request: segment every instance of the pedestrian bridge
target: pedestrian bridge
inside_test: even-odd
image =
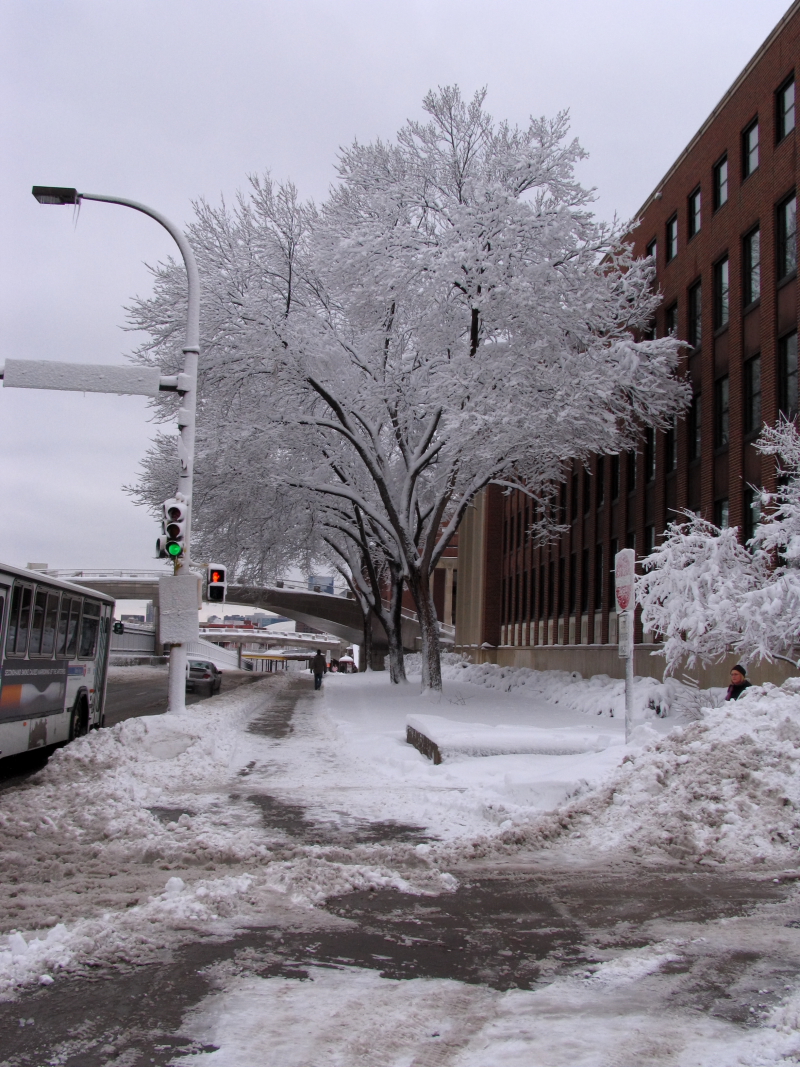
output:
[[[307,626],[329,633],[348,645],[364,643],[363,618],[357,602],[344,594],[309,590],[306,583],[287,579],[263,586],[228,584],[227,598],[230,603],[263,609],[287,616],[302,626]],[[157,570],[106,570],[70,569],[48,570],[48,574],[107,594],[118,600],[127,599],[151,601],[158,607],[158,580],[171,572],[165,568]],[[416,651],[419,646],[420,629],[416,613],[403,608],[402,627],[403,648],[407,651]],[[372,617],[372,649],[380,654],[388,651],[385,634],[380,623]],[[446,647],[454,643],[455,627],[440,623],[441,643]]]

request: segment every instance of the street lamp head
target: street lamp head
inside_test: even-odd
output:
[[[77,190],[72,188],[35,186],[32,189],[32,193],[36,199],[40,204],[57,205],[78,204],[80,200],[80,196]]]

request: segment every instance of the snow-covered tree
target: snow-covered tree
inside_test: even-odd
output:
[[[259,442],[263,464],[239,475],[242,500],[275,461],[283,483],[320,501],[343,523],[342,538],[363,522],[367,544],[384,558],[394,583],[406,582],[415,600],[422,634],[424,687],[440,688],[439,644],[431,575],[471,501],[490,482],[531,492],[560,480],[566,459],[629,446],[644,424],[660,426],[686,402],[686,387],[673,377],[680,345],[671,338],[636,342],[657,308],[651,263],[633,259],[618,230],[599,223],[590,214],[592,195],[575,180],[574,166],[584,153],[567,135],[567,119],[533,120],[525,130],[494,123],[483,107],[483,92],[466,103],[454,87],[427,94],[428,123],[408,122],[393,144],[355,145],[341,153],[338,182],[320,210],[300,203],[293,189],[258,180],[232,211],[200,205],[190,234],[204,281],[200,420],[212,420],[222,437],[246,432]],[[133,308],[133,324],[153,337],[139,358],[165,367],[175,364],[179,345],[176,269],[168,264],[157,271],[155,296]]]
[[[762,453],[778,457],[780,474],[787,480],[776,493],[761,493],[761,515],[749,547],[740,545],[737,528],[719,528],[696,515],[687,515],[687,521],[669,525],[664,541],[642,564],[646,572],[636,580],[637,601],[642,605],[642,626],[665,640],[660,653],[665,656],[667,673],[673,673],[680,664],[712,664],[733,653],[745,664],[756,659],[786,659],[796,663],[800,649],[800,436],[794,424],[783,420],[775,427],[765,427],[756,446]]]

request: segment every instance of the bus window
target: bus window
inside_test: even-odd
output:
[[[27,650],[28,634],[32,594],[32,587],[16,584],[13,589],[12,600],[6,643],[6,656],[24,656]]]
[[[100,604],[84,601],[79,654],[80,658],[90,658],[94,656],[96,648],[100,617]]]
[[[55,648],[56,631],[58,619],[59,598],[58,594],[49,594],[47,598],[47,604],[42,639],[41,650],[41,654],[50,657],[53,655]]]
[[[69,599],[65,597],[62,604],[58,627],[57,656],[70,659],[75,658],[77,641],[78,621],[80,609],[80,601]]]
[[[37,590],[34,600],[32,623],[30,632],[29,647],[29,653],[32,655],[38,655],[41,650],[42,635],[43,631],[47,596],[44,591]]]

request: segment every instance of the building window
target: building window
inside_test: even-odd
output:
[[[646,257],[653,259],[653,267],[657,270],[657,241],[654,237],[646,247]]]
[[[577,568],[577,554],[573,551],[570,556],[569,588],[568,599],[568,611],[570,615],[574,615],[576,607],[576,590]]]
[[[564,610],[565,578],[566,562],[566,558],[562,555],[559,559],[558,572],[557,606],[556,617],[562,617]]]
[[[797,331],[780,340],[779,351],[780,395],[780,411],[787,419],[792,419],[798,414],[798,366]]]
[[[695,349],[699,349],[702,343],[702,287],[699,281],[690,288],[688,296],[688,341]]]
[[[655,529],[654,525],[650,524],[645,527],[644,534],[644,555],[650,555],[655,550]]]
[[[749,542],[755,534],[756,527],[761,518],[761,501],[760,494],[751,487],[746,487],[744,494],[744,503],[743,530],[745,542]]]
[[[697,393],[692,399],[689,412],[689,457],[690,461],[699,460],[701,453],[702,413],[702,396]]]
[[[620,465],[619,454],[611,456],[611,499],[615,500],[619,498],[620,478]]]
[[[582,556],[581,595],[581,610],[582,614],[587,614],[589,606],[589,547],[583,549]]]
[[[796,200],[796,196],[793,194],[780,204],[777,210],[777,255],[778,277],[779,281],[796,272],[797,262]]]
[[[666,261],[669,262],[677,255],[678,247],[678,221],[677,214],[672,216],[666,224]]]
[[[678,328],[678,307],[676,302],[667,309],[665,316],[665,331],[667,336],[677,336]]]
[[[746,362],[744,366],[745,394],[744,429],[745,434],[753,433],[761,429],[761,361],[760,356],[756,356]]]
[[[632,549],[636,552],[636,537],[635,530],[629,530],[626,535],[626,543],[625,547]]]
[[[589,512],[591,504],[591,473],[586,469],[584,469],[583,480],[583,511],[585,515]]]
[[[727,446],[729,442],[729,422],[730,416],[729,393],[729,379],[727,375],[715,381],[714,444],[716,448],[722,448]]]
[[[550,618],[554,617],[556,608],[555,597],[555,564],[554,560],[550,560],[548,568],[548,614]]]
[[[714,266],[714,325],[716,329],[726,326],[729,320],[729,260],[727,256]]]
[[[571,518],[573,522],[578,518],[578,473],[573,470],[571,481]]]
[[[594,609],[598,610],[602,608],[603,594],[603,579],[604,575],[603,568],[603,548],[602,544],[597,544],[595,551],[594,592]],[[597,640],[597,634],[594,639]]]
[[[664,456],[666,473],[671,473],[677,469],[677,416],[673,416],[670,425],[665,434],[665,454]]]
[[[544,619],[545,607],[545,566],[543,562],[539,568],[539,579],[538,602],[538,614],[540,619]]]
[[[630,493],[634,491],[636,487],[636,475],[637,455],[634,451],[627,453],[627,492]]]
[[[715,211],[728,201],[728,159],[726,154],[722,159],[717,162],[713,169],[714,205]]]
[[[760,229],[756,228],[746,235],[743,242],[743,302],[746,307],[760,298]]]
[[[795,128],[795,88],[794,75],[781,86],[776,95],[776,140],[780,141]]]
[[[701,228],[701,190],[699,187],[691,193],[688,199],[688,236],[690,240]]]
[[[727,498],[723,498],[716,501],[714,505],[714,519],[715,525],[721,529],[727,529],[729,526],[729,502]]]
[[[655,478],[656,472],[656,442],[655,431],[651,428],[647,428],[645,432],[645,481],[649,483]]]
[[[744,131],[742,137],[742,169],[743,179],[745,179],[757,169],[759,164],[759,128],[758,121],[756,118]]]
[[[602,507],[604,503],[605,487],[605,481],[604,477],[605,469],[605,456],[598,456],[596,460],[595,471],[595,504],[596,508]]]

